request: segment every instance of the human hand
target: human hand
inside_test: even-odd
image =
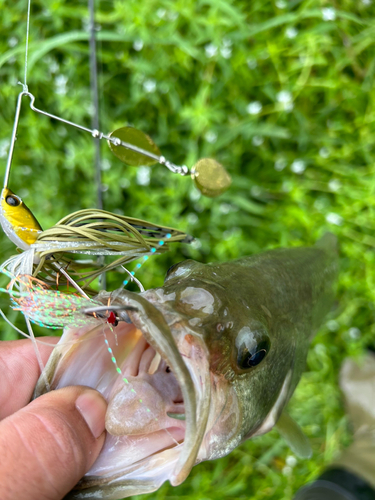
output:
[[[73,487],[92,465],[98,456],[105,440],[105,414],[107,405],[103,397],[95,390],[80,386],[68,387],[48,393],[29,403],[40,372],[31,342],[28,340],[0,341],[0,500],[61,500]],[[39,349],[45,364],[53,348],[39,343]],[[47,337],[42,340],[55,345],[59,338]]]

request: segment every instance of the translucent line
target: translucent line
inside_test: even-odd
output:
[[[0,314],[7,323],[16,331],[23,336],[29,339],[30,339],[30,336],[15,326],[6,316],[4,312],[0,309]]]
[[[43,378],[47,392],[51,392],[51,388],[44,370],[45,367],[42,360],[36,341],[29,318],[26,315],[25,318],[26,323],[30,336],[34,349],[37,360],[41,371],[41,375]]]
[[[25,88],[27,85],[27,78],[28,58],[29,37],[30,20],[31,2],[31,0],[28,0],[27,20],[26,35],[25,59],[24,76],[24,82]]]

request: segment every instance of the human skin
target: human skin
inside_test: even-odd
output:
[[[48,393],[30,402],[35,385],[40,375],[40,371],[31,341],[26,340],[0,342],[0,496],[2,500],[16,499],[21,500],[61,500],[89,469],[97,457],[104,443],[106,402],[97,391],[82,386],[68,387]],[[51,346],[39,344],[39,351],[45,364],[58,338],[45,337],[42,342],[49,342]]]

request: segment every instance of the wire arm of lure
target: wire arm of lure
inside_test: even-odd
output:
[[[23,85],[23,90],[18,96],[15,117],[9,149],[5,174],[4,177],[4,188],[8,187],[9,178],[12,161],[14,150],[15,144],[17,137],[17,132],[20,114],[22,97],[26,95],[30,95],[26,85]]]
[[[83,290],[67,272],[60,266],[55,262],[53,262],[53,265],[57,271],[61,273],[83,297],[89,299],[89,297]]]
[[[138,286],[141,292],[144,292],[145,290],[142,284],[125,266],[121,265],[121,267],[129,276],[131,281],[134,281]]]
[[[190,172],[187,166],[178,166],[167,160],[164,156],[160,156],[129,143],[123,141],[118,138],[103,133],[98,130],[85,127],[75,123],[39,109],[34,106],[35,96],[29,92],[24,91],[19,95],[27,95],[30,99],[30,108],[34,111],[38,113],[89,133],[95,138],[100,139],[104,139],[116,146],[120,146],[152,159],[164,166],[174,173],[177,173],[184,176],[190,174]],[[19,109],[18,114],[19,116]]]

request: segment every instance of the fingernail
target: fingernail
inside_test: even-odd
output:
[[[103,432],[105,428],[105,416],[107,408],[107,404],[99,392],[93,390],[80,395],[76,401],[76,407],[83,417],[95,438],[98,438]]]

